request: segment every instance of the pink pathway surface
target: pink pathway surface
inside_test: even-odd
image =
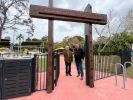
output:
[[[65,65],[63,59],[63,57],[61,57],[61,60],[60,65],[61,63],[60,77],[57,86],[54,91],[50,94],[47,94],[46,91],[35,92],[29,96],[22,97],[18,98],[10,99],[13,100],[133,100],[133,80],[129,79],[127,79],[126,85],[126,89],[122,89],[122,77],[118,77],[118,86],[115,86],[114,81],[115,83],[114,76],[104,79],[96,81],[95,82],[95,87],[93,88],[89,88],[85,83],[85,78],[82,82],[79,78],[76,77],[77,73],[76,68],[74,64],[72,64],[72,76],[65,76]]]

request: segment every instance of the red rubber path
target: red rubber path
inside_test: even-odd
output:
[[[89,88],[89,87],[85,85],[85,78],[82,82],[79,78],[76,77],[77,73],[76,72],[76,68],[74,64],[72,66],[72,76],[65,76],[65,67],[63,59],[63,57],[61,57],[61,61],[60,63],[61,65],[60,76],[57,87],[55,89],[51,94],[47,94],[46,91],[42,91],[33,93],[32,95],[18,98],[12,99],[10,100],[133,100],[133,80],[127,78],[126,89],[122,89],[122,78],[120,77],[118,77],[118,86],[115,86],[114,83],[114,76],[109,78],[104,79],[96,81],[95,82],[95,88]]]

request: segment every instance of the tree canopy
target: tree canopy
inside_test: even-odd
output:
[[[34,26],[30,17],[26,16],[28,15],[28,1],[30,0],[1,0],[0,3],[0,40],[3,33],[8,33],[10,29],[11,30],[12,30],[17,33],[19,30],[19,34],[21,32],[29,33],[27,34],[33,34],[34,30]]]
[[[131,32],[132,33],[128,32],[124,32],[120,33],[116,33],[112,35],[114,36],[108,37],[102,37],[98,38],[98,40],[94,42],[93,46],[94,48],[94,52],[98,52],[98,45],[100,41],[101,45],[101,49],[103,47],[108,39],[110,39],[110,41],[107,46],[106,46],[102,52],[118,52],[124,50],[130,50],[131,49],[131,45],[133,42],[133,33]]]

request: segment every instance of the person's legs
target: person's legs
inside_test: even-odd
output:
[[[68,64],[69,63],[65,62],[66,68],[66,77],[68,74]]]
[[[69,67],[68,71],[70,76],[72,76],[71,73],[71,62],[69,63]]]
[[[77,77],[81,76],[80,75],[79,63],[77,61],[76,63],[77,73],[78,73]]]
[[[83,69],[82,63],[79,63],[79,67],[81,74],[81,80],[83,80],[83,74],[84,76]]]

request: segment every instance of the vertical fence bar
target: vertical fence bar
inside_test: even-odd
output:
[[[46,59],[45,63],[46,61],[45,67],[46,65],[45,70],[45,90],[46,88],[46,81],[47,75],[46,77],[47,73],[47,69],[48,63],[47,64],[48,60],[48,54],[46,54]]]
[[[56,66],[55,63],[56,65],[55,59],[56,61],[56,53],[53,53],[53,58],[52,62],[53,60],[52,69],[52,73],[53,71],[52,76],[52,88],[54,91],[55,84],[56,78],[55,80],[56,74],[56,68],[55,70]]]
[[[94,77],[95,75],[94,79],[96,79],[96,56],[94,54]]]
[[[106,74],[107,72],[106,77],[108,77],[110,72],[109,73],[110,67],[110,56],[107,56],[107,70]]]
[[[108,71],[108,54],[106,57],[106,64],[105,73],[105,77],[107,77]]]
[[[31,84],[31,92],[35,92],[36,86],[36,59],[37,55],[34,55],[34,58],[32,60],[31,73],[32,71],[31,81],[32,79]]]
[[[102,78],[104,78],[104,74],[105,74],[104,70],[105,66],[105,56],[103,54],[103,65],[102,74]]]
[[[3,74],[2,70],[3,66],[2,68],[2,61],[0,61],[0,100],[2,100],[2,80],[3,82],[2,77],[3,77],[2,72]]]
[[[95,54],[95,67],[96,65],[95,70],[95,81],[97,78],[97,69],[98,71],[97,66],[97,56]]]
[[[106,72],[106,78],[108,76],[108,72],[109,60],[109,56],[107,56],[107,61]]]
[[[45,71],[46,67],[46,55],[43,55],[43,60],[44,64],[43,67],[44,65],[43,76],[43,89],[45,89],[45,73],[46,69]]]
[[[107,54],[105,57],[105,63],[106,61],[105,66],[105,71],[104,69],[105,72],[104,77],[106,77],[107,71],[106,73],[107,65]]]
[[[40,90],[42,90],[42,55],[41,55],[39,60],[41,61],[39,61],[40,65],[39,67],[40,71]]]
[[[38,85],[39,79],[39,56],[37,54],[36,63],[36,90],[38,90],[38,87],[39,83]]]
[[[94,54],[94,74],[95,76],[94,81],[96,78],[96,56]]]
[[[101,75],[102,71],[101,73],[102,67],[102,55],[100,55],[100,71],[99,69],[100,73],[100,78],[101,80]]]
[[[109,71],[110,75],[109,76],[113,75],[112,74],[113,61],[113,56],[110,56],[110,60],[111,58],[110,63],[110,70]]]
[[[98,80],[100,77],[99,78],[100,74],[100,70],[99,72],[100,68],[100,58],[99,60],[100,56],[98,54]]]
[[[97,74],[97,78],[95,79],[98,79],[98,56],[96,54],[96,64],[97,68],[96,72]]]

